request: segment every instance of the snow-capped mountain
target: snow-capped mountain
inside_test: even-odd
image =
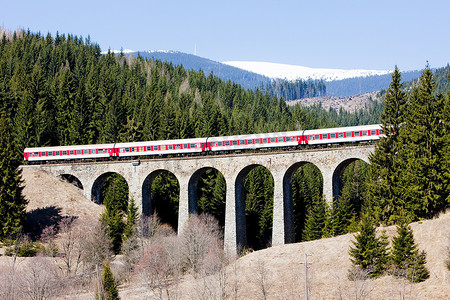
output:
[[[264,62],[238,61],[228,61],[223,63],[228,65],[259,74],[275,79],[277,78],[281,79],[294,80],[298,79],[307,80],[309,79],[314,80],[318,80],[331,81],[351,78],[372,76],[377,75],[384,75],[393,72],[389,70],[355,70],[333,69],[312,68],[301,66],[284,64]]]

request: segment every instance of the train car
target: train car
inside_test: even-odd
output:
[[[285,132],[269,133],[245,135],[214,137],[208,138],[208,149],[212,151],[232,151],[250,149],[255,149],[275,147],[286,147],[295,146],[303,143],[303,131],[294,131],[290,132]]]
[[[117,156],[115,149],[114,144],[95,144],[91,145],[62,146],[45,147],[27,148],[24,151],[24,161],[43,161],[62,160],[83,159],[106,158],[110,157]]]
[[[347,127],[333,128],[310,130],[306,130],[304,133],[304,137],[305,143],[310,145],[338,143],[359,142],[377,140],[383,135],[383,133],[380,125],[376,124],[374,125],[370,125]]]
[[[304,144],[312,145],[369,141],[374,140],[378,140],[383,134],[380,124],[371,125],[298,131],[229,136],[202,138],[138,142],[107,144],[50,147],[28,148],[24,149],[24,157],[25,161],[44,161],[63,160],[86,159],[106,158],[113,157],[135,157],[142,156],[199,153],[209,151],[237,151],[249,149],[261,149],[277,147],[292,147]]]
[[[206,138],[194,138],[192,139],[168,140],[155,141],[141,142],[119,143],[115,143],[115,150],[120,158],[121,157],[143,156],[150,155],[159,155],[180,154],[197,153],[201,152],[206,151]]]

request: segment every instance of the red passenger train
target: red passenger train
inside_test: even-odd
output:
[[[340,143],[365,142],[379,139],[383,134],[381,125],[371,125],[297,131],[256,134],[214,137],[140,142],[100,144],[89,145],[63,146],[27,148],[24,151],[24,157],[25,161],[44,161],[89,159],[119,157],[134,157],[160,155],[185,154],[199,153],[211,151],[236,151],[250,149],[262,149],[274,147],[293,147],[301,145],[314,145]]]

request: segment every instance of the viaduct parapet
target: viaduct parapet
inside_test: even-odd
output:
[[[182,232],[185,227],[190,214],[196,212],[197,206],[197,185],[200,177],[208,168],[215,168],[224,176],[226,183],[226,197],[224,243],[226,250],[236,252],[247,243],[245,220],[245,210],[244,181],[247,174],[257,166],[264,166],[272,174],[274,181],[273,223],[272,238],[272,245],[277,245],[294,242],[292,187],[292,178],[297,169],[307,163],[312,163],[321,171],[323,178],[323,193],[329,203],[339,192],[340,176],[347,165],[356,160],[362,160],[368,163],[370,154],[375,150],[372,145],[276,152],[265,152],[247,153],[228,155],[214,155],[172,158],[157,158],[145,160],[123,161],[87,162],[71,164],[50,164],[29,166],[43,169],[57,176],[75,176],[82,185],[84,195],[89,199],[96,201],[100,198],[100,191],[103,180],[111,173],[117,173],[123,176],[129,185],[130,197],[134,197],[141,213],[148,214],[152,211],[152,205],[150,187],[157,175],[165,171],[171,172],[178,180],[180,189],[179,202],[178,232]]]

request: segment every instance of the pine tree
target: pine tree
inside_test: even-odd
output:
[[[101,216],[101,221],[112,242],[114,253],[118,254],[120,252],[123,240],[123,236],[125,228],[124,215],[127,210],[128,202],[128,187],[123,177],[117,174],[112,174],[107,178],[102,186],[102,190],[103,202],[105,206],[105,210]]]
[[[18,168],[20,163],[15,157],[16,150],[11,133],[12,131],[5,114],[3,111],[0,115],[0,170],[1,174],[0,179],[0,240],[7,238],[17,233],[21,230],[25,217],[25,210],[28,202],[22,194],[23,186],[23,182],[21,176],[21,170]]]
[[[103,262],[102,281],[102,290],[99,294],[101,296],[97,299],[106,300],[118,300],[120,299],[117,287],[117,284],[115,279],[111,270],[109,261],[107,259]]]
[[[325,198],[323,197],[313,203],[308,214],[306,218],[305,224],[305,228],[303,234],[303,240],[308,241],[322,238],[329,235],[330,228],[328,228],[329,224],[329,210],[328,205]]]
[[[135,201],[133,197],[132,196],[127,207],[126,222],[124,230],[124,237],[123,239],[124,241],[131,237],[135,234],[137,223],[138,225],[138,220],[139,216],[138,215],[138,209],[136,205]]]
[[[386,267],[388,260],[387,246],[388,246],[387,238],[383,234],[380,238],[376,236],[376,229],[370,217],[364,214],[360,227],[360,231],[354,236],[356,241],[352,241],[354,247],[350,247],[349,252],[351,258],[351,262],[362,269],[369,271],[371,277],[376,277],[382,274]]]
[[[425,280],[430,276],[425,266],[425,253],[423,252],[419,253],[413,237],[413,232],[408,223],[404,221],[399,225],[397,227],[397,236],[393,237],[391,256],[391,260],[397,270],[397,274],[405,276],[409,280],[413,282],[420,282]]]
[[[447,196],[443,178],[444,170],[442,153],[443,145],[444,125],[442,121],[443,103],[443,96],[435,94],[435,87],[434,76],[428,65],[422,73],[418,85],[412,93],[405,118],[406,130],[402,133],[401,138],[404,145],[400,151],[398,156],[404,163],[400,180],[401,187],[404,191],[405,207],[405,213],[408,218],[412,220],[416,220],[423,217],[430,217],[445,209]]]
[[[381,137],[375,147],[375,151],[370,157],[370,165],[368,174],[368,188],[369,210],[375,213],[380,220],[384,223],[390,223],[395,220],[397,215],[399,215],[398,209],[404,207],[403,199],[401,189],[399,186],[399,177],[401,174],[401,169],[402,159],[397,157],[401,146],[399,138],[401,131],[403,131],[407,99],[406,94],[402,91],[401,75],[397,67],[396,67],[392,75],[392,79],[387,92],[384,98],[384,110],[381,117],[382,128],[386,137]]]

